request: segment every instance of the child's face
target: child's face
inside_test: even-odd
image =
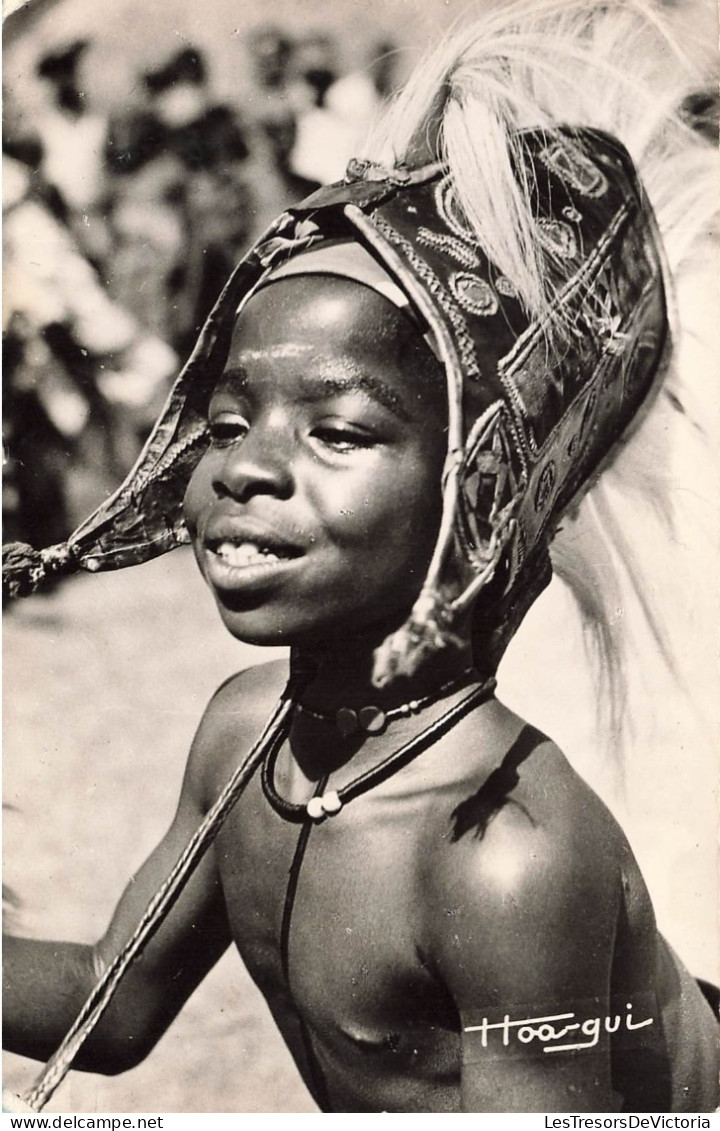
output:
[[[215,595],[223,621],[233,636],[257,644],[306,644],[340,639],[375,626],[393,628],[403,621],[422,584],[437,535],[441,512],[441,479],[446,449],[446,386],[437,362],[410,320],[370,289],[346,280],[307,276],[273,283],[251,299],[236,325],[225,371],[210,401],[209,418],[212,443],[193,475],[185,499],[185,512],[200,569]]]

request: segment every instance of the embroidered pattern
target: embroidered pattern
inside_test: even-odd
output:
[[[544,509],[551,495],[555,485],[556,479],[556,469],[554,461],[550,460],[542,470],[539,476],[535,496],[535,506],[536,512]]]
[[[460,265],[470,269],[479,266],[480,259],[470,245],[455,237],[446,234],[434,232],[425,227],[420,227],[418,234],[418,242],[445,253],[455,259]]]
[[[481,429],[474,428],[470,441],[460,481],[459,533],[464,552],[470,561],[482,568],[495,561],[511,533],[512,521],[520,499],[512,474],[508,441],[503,428],[503,412],[494,404],[483,417],[477,424],[483,424]]]
[[[517,298],[517,290],[513,283],[506,276],[500,275],[495,281],[495,288],[498,293],[506,297],[513,298]]]
[[[577,242],[574,234],[569,225],[561,221],[541,219],[537,223],[538,237],[543,246],[558,258],[566,259],[575,257],[577,253]]]
[[[568,140],[558,140],[540,150],[539,156],[545,165],[563,181],[585,197],[598,198],[604,195],[608,188],[608,181],[604,174],[577,145]]]
[[[488,317],[496,314],[499,306],[497,297],[489,284],[482,279],[475,275],[460,272],[450,276],[449,282],[451,290],[460,304],[468,311],[476,315]]]
[[[462,365],[467,376],[472,380],[478,380],[482,374],[478,364],[474,344],[464,319],[454,303],[450,301],[447,290],[427,262],[418,256],[411,243],[380,216],[375,215],[372,220],[378,231],[391,243],[401,248],[411,267],[433,295],[451,324],[455,334]]]
[[[557,420],[556,410],[551,408],[549,400],[555,401],[562,384],[567,384],[557,408],[567,398],[574,402],[578,374],[587,373],[592,363],[585,355],[588,344],[594,341],[596,351],[595,324],[610,312],[600,308],[600,294],[606,292],[603,275],[610,250],[629,220],[628,205],[624,203],[610,221],[602,238],[559,296],[559,300],[567,308],[581,308],[583,317],[575,325],[575,349],[584,359],[579,366],[571,366],[567,358],[556,360],[552,373],[548,373],[548,343],[541,324],[534,322],[518,338],[509,353],[499,362],[498,373],[508,397],[526,431],[530,450],[536,453],[552,436]],[[625,346],[624,334],[609,322],[604,326],[608,341]],[[594,375],[581,383],[586,386],[594,379]],[[593,315],[591,303],[595,304],[597,312]]]

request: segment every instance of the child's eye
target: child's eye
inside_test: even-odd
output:
[[[314,428],[312,434],[317,439],[324,445],[337,452],[343,453],[372,447],[376,441],[374,436],[366,432],[351,427],[338,425],[322,425]]]
[[[244,438],[250,426],[245,418],[236,414],[224,413],[210,418],[209,423],[209,430],[212,442],[216,447],[220,447],[232,444]]]

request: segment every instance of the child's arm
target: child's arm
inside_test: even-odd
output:
[[[578,820],[576,829],[549,829],[519,806],[510,804],[501,809],[482,840],[469,834],[459,842],[452,875],[443,877],[444,903],[451,897],[452,906],[434,917],[439,930],[433,950],[437,969],[456,1002],[462,1025],[462,1110],[466,1112],[501,1111],[601,1111],[614,1109],[607,1035],[601,1029],[611,1009],[609,1000],[613,944],[619,904],[619,874],[616,854],[591,829]],[[587,1045],[585,1049],[567,1049],[572,1045]]]
[[[217,696],[209,706],[192,748],[177,812],[169,831],[124,892],[105,937],[94,947],[7,937],[3,950],[3,1023],[5,1047],[24,1055],[45,1060],[59,1044],[102,970],[131,935],[145,909],[200,822],[206,803],[205,776],[215,748],[222,737],[217,718]],[[108,1009],[81,1052],[75,1067],[108,1073],[120,1072],[138,1063],[149,1052],[204,976],[231,942],[224,904],[211,848],[156,936],[129,970]]]

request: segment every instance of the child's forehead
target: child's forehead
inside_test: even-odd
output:
[[[303,372],[337,382],[343,377],[383,378],[409,395],[432,393],[434,401],[445,402],[445,376],[414,320],[374,290],[352,280],[316,275],[281,278],[257,291],[240,310],[235,322],[226,369],[248,380],[275,370],[278,379]]]
[[[308,275],[274,279],[253,293],[237,314],[233,330],[231,349],[241,349],[249,354],[274,352],[300,355],[316,350],[326,336],[328,347],[375,351],[384,349],[397,337],[409,338],[410,324],[401,318],[397,308],[368,287],[355,281],[322,275]]]

